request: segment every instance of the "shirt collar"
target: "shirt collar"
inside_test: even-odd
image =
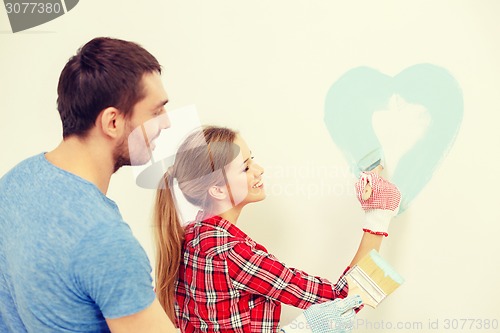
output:
[[[229,221],[217,215],[208,218],[204,218],[204,211],[199,211],[196,217],[196,222],[221,228],[225,230],[234,236],[240,237],[245,239],[249,238],[244,232],[235,225]]]

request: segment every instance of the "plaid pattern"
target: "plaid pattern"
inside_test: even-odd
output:
[[[176,289],[176,305],[177,323],[182,332],[277,332],[280,316],[282,303],[305,309],[314,304],[337,298],[345,298],[349,290],[344,278],[335,285],[325,279],[308,275],[301,271],[287,267],[233,224],[216,216],[205,220],[198,219],[186,227],[182,258]]]

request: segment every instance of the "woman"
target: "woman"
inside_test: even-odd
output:
[[[301,271],[287,267],[272,255],[261,245],[255,242],[236,226],[239,215],[247,204],[263,200],[266,196],[262,176],[265,170],[254,161],[248,146],[238,133],[226,128],[207,127],[190,135],[181,145],[174,164],[164,176],[164,186],[158,190],[155,209],[155,230],[157,245],[156,288],[159,299],[170,318],[176,321],[182,332],[211,331],[254,332],[277,332],[282,302],[306,310],[310,305],[348,296],[348,286],[343,278],[336,285],[325,279],[311,276]],[[174,178],[188,201],[202,209],[194,221],[183,228],[177,213],[172,189]],[[370,230],[366,229],[359,248],[351,265],[373,248],[379,248],[388,223],[386,220],[378,231],[373,222]],[[371,174],[373,191],[372,197],[380,201],[379,192],[383,191],[400,194],[394,186]],[[387,202],[383,206],[370,208],[387,208]],[[178,306],[174,305],[174,294]],[[389,203],[393,209],[394,203]]]

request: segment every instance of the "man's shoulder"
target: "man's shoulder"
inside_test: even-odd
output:
[[[43,153],[41,153],[36,155],[29,157],[19,162],[0,178],[0,185],[5,182],[17,177],[22,176],[28,175],[32,173],[38,164],[40,164]]]
[[[97,236],[102,233],[128,233],[128,226],[123,220],[118,208],[114,202],[108,198],[93,184],[77,176],[51,165],[45,158],[43,154],[39,154],[20,163],[4,176],[0,185],[0,191],[2,195],[0,199],[0,224],[5,228],[6,233],[16,234],[21,225],[24,229],[23,235],[30,235],[40,239],[39,235],[51,235],[43,238],[47,244],[58,244],[62,239],[66,245],[75,244],[83,237]]]
[[[44,152],[26,159],[18,164],[2,177],[0,184],[0,189],[6,205],[14,203],[19,211],[23,205],[32,210],[39,209],[40,215],[56,215],[61,218],[69,219],[74,218],[78,219],[93,216],[103,216],[102,220],[117,219],[121,220],[121,216],[115,203],[104,195],[94,184],[76,175],[54,166],[45,158]]]

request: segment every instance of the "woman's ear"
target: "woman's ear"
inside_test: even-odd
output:
[[[227,198],[227,194],[225,190],[220,186],[211,186],[208,190],[209,195],[216,200],[220,200],[221,201],[226,199]]]
[[[117,108],[113,107],[109,107],[102,110],[96,121],[96,126],[107,136],[112,138],[116,138],[121,137],[124,131],[125,125],[125,118],[123,114]]]

